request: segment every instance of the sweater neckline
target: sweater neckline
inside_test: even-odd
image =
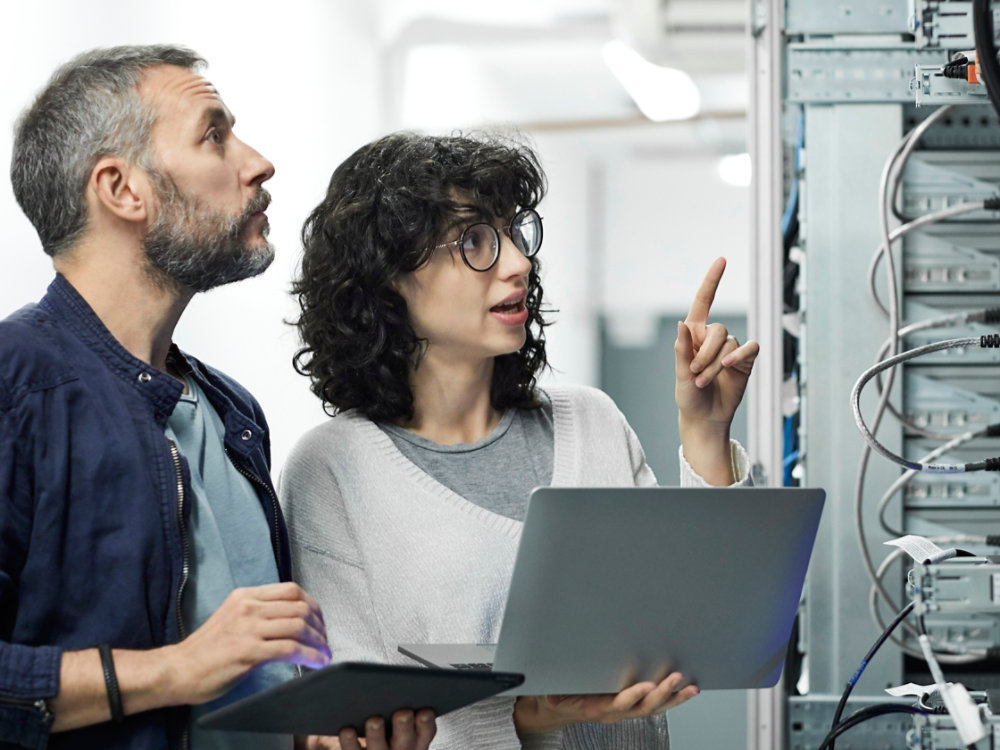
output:
[[[473,503],[438,481],[407,458],[396,446],[391,437],[369,418],[357,412],[351,411],[339,415],[353,421],[385,461],[397,468],[422,491],[429,493],[450,504],[457,510],[466,513],[487,527],[514,538],[520,537],[523,521],[508,518]],[[546,388],[544,391],[552,401],[553,415],[554,452],[552,486],[566,486],[571,484],[576,454],[576,436],[572,426],[570,400],[561,388]]]
[[[498,423],[489,434],[472,443],[459,443],[448,445],[439,444],[408,429],[389,423],[378,425],[381,430],[397,437],[425,450],[441,453],[468,453],[487,447],[503,437],[508,431],[515,416],[515,408],[505,410]]]

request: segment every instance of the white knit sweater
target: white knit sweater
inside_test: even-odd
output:
[[[280,480],[281,499],[290,534],[294,578],[321,604],[335,661],[356,660],[413,664],[396,650],[399,643],[495,643],[522,524],[473,504],[436,481],[404,457],[382,430],[365,417],[349,410],[306,433],[291,452]],[[608,395],[589,386],[547,387],[552,402],[555,442],[552,484],[558,486],[648,486],[656,481],[633,431]],[[513,698],[497,696],[439,718],[434,750],[521,748],[512,719]],[[534,736],[523,746],[626,750],[669,747],[665,715],[610,725],[577,725],[559,732]],[[748,483],[746,453],[733,443],[734,474]],[[688,486],[704,484],[681,457],[681,484]]]

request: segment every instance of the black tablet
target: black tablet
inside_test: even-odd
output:
[[[202,728],[242,731],[295,734],[335,735],[344,727],[354,727],[363,737],[365,720],[373,715],[388,718],[399,708],[431,708],[438,716],[517,686],[523,682],[524,675],[516,673],[432,668],[359,662],[341,662],[303,675],[218,709],[200,718],[198,723]]]

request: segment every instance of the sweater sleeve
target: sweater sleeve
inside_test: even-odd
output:
[[[585,723],[573,725],[564,729],[563,750],[668,750],[670,745],[666,712],[657,715],[638,719],[628,719],[612,724]]]
[[[647,462],[645,454],[638,437],[624,415],[609,399],[622,426],[630,462],[634,486],[638,487],[657,486],[657,480],[653,471]]]
[[[737,441],[731,439],[730,444],[733,477],[739,477],[730,487],[748,487],[754,485],[750,473],[750,462],[748,454],[742,445]],[[678,451],[680,466],[680,485],[684,487],[706,487],[710,486],[701,476],[697,474],[684,457],[682,446]]]
[[[321,606],[334,661],[358,660],[400,664],[402,658],[396,651],[397,642],[389,633],[390,625],[381,623],[380,617],[392,618],[401,614],[378,606],[373,594],[372,575],[362,543],[355,530],[348,504],[362,490],[353,483],[361,480],[348,475],[345,462],[358,459],[337,446],[345,435],[320,430],[304,437],[293,450],[286,463],[279,482],[279,492],[291,542],[293,577]],[[520,750],[513,720],[514,698],[500,695],[486,699],[438,718],[433,750],[467,750],[475,746],[495,750]],[[403,593],[398,605],[404,609],[409,605]],[[558,744],[530,746],[559,748]]]
[[[389,661],[371,597],[360,550],[352,530],[340,485],[324,449],[325,443],[307,436],[290,455],[280,478],[279,489],[282,508],[288,528],[291,551],[293,579],[320,604],[326,626],[334,661],[362,660]]]

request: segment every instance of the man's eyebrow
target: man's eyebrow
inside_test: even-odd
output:
[[[225,125],[231,128],[235,125],[235,117],[226,108],[218,106],[206,108],[203,114],[202,119],[205,124],[217,125]]]

